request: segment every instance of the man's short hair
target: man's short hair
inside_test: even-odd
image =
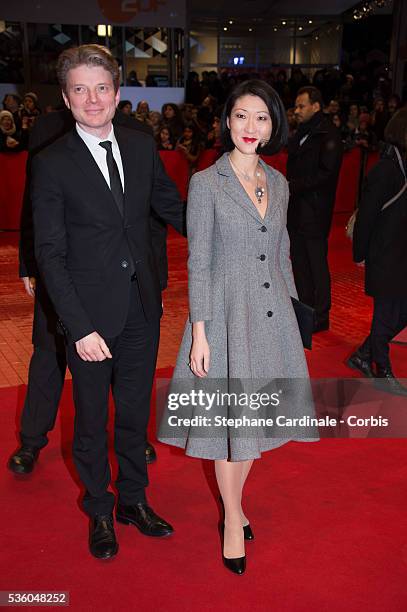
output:
[[[227,125],[227,121],[238,99],[246,95],[251,95],[260,97],[266,105],[272,121],[272,132],[269,142],[263,146],[258,146],[256,152],[266,155],[271,155],[277,152],[286,144],[288,135],[288,128],[286,114],[283,104],[278,94],[267,82],[255,79],[242,82],[233,89],[226,102],[222,113],[221,122],[221,138],[223,145],[224,151],[232,151],[235,146],[231,138],[230,131]]]
[[[301,88],[297,91],[297,96],[304,94],[308,94],[309,98],[311,104],[318,103],[319,103],[321,111],[323,107],[323,100],[322,95],[319,89],[313,86],[305,86]]]
[[[83,65],[90,66],[99,66],[103,68],[111,74],[115,92],[119,89],[120,83],[120,72],[118,64],[108,49],[102,45],[92,44],[87,44],[77,47],[73,47],[64,51],[59,55],[57,65],[57,78],[62,89],[66,94],[67,78],[69,70]]]

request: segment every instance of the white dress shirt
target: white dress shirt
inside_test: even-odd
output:
[[[99,143],[108,140],[112,142],[112,152],[118,168],[123,190],[124,193],[124,177],[123,166],[119,147],[114,132],[113,125],[109,134],[106,138],[102,139],[87,132],[76,123],[76,128],[77,132],[88,148],[104,177],[110,189],[110,179],[106,160],[107,152]]]

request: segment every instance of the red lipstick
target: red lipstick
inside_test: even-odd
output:
[[[255,138],[243,137],[244,142],[248,143],[252,143],[256,141],[257,139]]]

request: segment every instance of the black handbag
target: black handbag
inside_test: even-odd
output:
[[[314,330],[315,320],[315,309],[301,302],[292,296],[291,299],[298,324],[299,329],[304,347],[310,350],[312,349],[312,335]]]

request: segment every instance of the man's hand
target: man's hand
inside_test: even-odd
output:
[[[108,358],[113,358],[108,347],[103,338],[95,331],[76,342],[75,344],[78,355],[85,361],[102,361]]]
[[[27,293],[30,297],[35,297],[36,281],[35,277],[22,277],[22,282],[23,280],[24,287]]]

